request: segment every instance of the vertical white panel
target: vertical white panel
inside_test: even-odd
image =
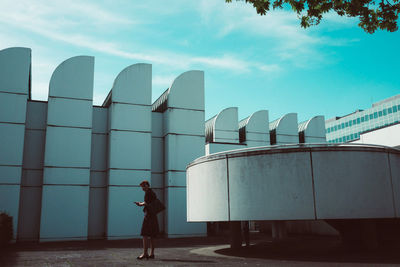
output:
[[[93,79],[94,69],[94,57],[78,56],[69,59],[60,64],[53,73],[50,83],[49,94],[44,162],[41,219],[40,228],[40,241],[65,240],[78,240],[87,239],[88,231],[89,197],[90,168],[91,158],[92,114]]]
[[[309,152],[299,152],[297,153],[281,153],[229,158],[228,164],[229,172],[230,219],[231,220],[243,220],[244,217],[248,220],[279,220],[302,219],[315,219],[314,212],[311,168]]]
[[[109,122],[108,151],[109,155],[108,160],[108,192],[107,239],[119,239],[139,237],[143,215],[141,212],[137,212],[138,208],[132,201],[143,201],[143,193],[139,185],[140,181],[145,180],[151,180],[152,123],[151,102],[151,87],[152,67],[148,64],[134,64],[122,70],[115,80],[111,94],[111,103],[109,107]]]
[[[164,165],[166,192],[165,196],[167,208],[165,218],[166,232],[169,237],[189,236],[206,234],[206,226],[202,223],[197,224],[187,223],[186,194],[185,172],[187,164],[200,156],[204,155],[205,136],[204,135],[204,74],[200,71],[190,71],[182,74],[175,79],[169,90],[167,110],[164,113],[164,158]],[[180,110],[175,113],[175,109]]]
[[[349,151],[328,151],[324,152],[312,152],[315,193],[316,213],[318,219],[344,219],[367,218],[389,218],[394,216],[393,198],[388,158],[386,153],[381,153]]]
[[[187,170],[187,213],[188,221],[194,222],[199,221],[229,221],[228,187],[227,170],[227,159],[218,159],[220,160],[211,161],[205,164],[200,164],[192,166]]]
[[[19,217],[19,211],[20,189],[23,159],[23,153],[27,102],[30,92],[30,86],[31,50],[27,48],[15,48],[0,50],[0,164],[2,173],[0,176],[0,210],[9,213],[13,218],[14,231],[13,236],[16,239]]]

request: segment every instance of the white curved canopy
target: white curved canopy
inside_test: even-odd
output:
[[[239,143],[238,120],[238,111],[237,107],[231,107],[224,109],[215,116],[208,120],[205,125],[206,129],[206,138],[207,142],[211,142],[234,143]]]
[[[54,71],[51,77],[49,89],[49,96],[60,97],[84,99],[88,100],[92,100],[93,96],[94,63],[94,57],[90,56],[77,56],[68,59],[61,63]]]

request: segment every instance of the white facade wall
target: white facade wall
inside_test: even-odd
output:
[[[269,123],[269,114],[267,110],[261,110],[254,113],[250,116],[239,123],[239,127],[242,126],[241,131],[241,135],[243,135],[242,139],[243,138],[242,142],[246,144],[247,147],[265,146],[270,144]]]
[[[18,224],[19,205],[22,173],[25,128],[27,101],[29,97],[30,88],[31,50],[26,48],[8,48],[0,51],[0,150],[0,210],[6,210],[9,214],[15,218],[13,222],[14,230],[14,237],[16,237]]]
[[[231,107],[221,111],[215,118],[213,121],[213,142],[232,143],[236,144],[239,143],[238,120],[238,111],[237,107]]]
[[[299,124],[299,136],[304,138],[304,143],[326,143],[326,132],[324,128],[325,128],[325,120],[324,116],[316,116],[304,122]]]
[[[40,232],[40,241],[69,240],[80,240],[87,239],[88,231],[88,218],[91,148],[92,126],[92,110],[94,63],[94,57],[80,56],[68,59],[58,66],[54,72],[50,81],[48,105],[44,162]]]
[[[220,112],[215,116],[206,122],[206,134],[211,135],[205,139],[210,139],[211,142],[206,143],[205,150],[206,155],[223,151],[238,149],[246,147],[245,143],[244,145],[239,143],[238,107],[231,107],[225,109]]]
[[[92,106],[94,58],[85,56],[71,58],[60,64],[54,72],[50,82],[49,102],[30,100],[30,48],[13,48],[0,51],[0,208],[14,217],[15,238],[21,241],[36,241],[135,238],[139,236],[144,213],[133,202],[143,200],[144,193],[138,185],[143,180],[149,180],[156,194],[167,206],[166,211],[159,214],[160,230],[170,237],[201,236],[206,234],[206,225],[202,223],[188,223],[186,167],[190,162],[203,155],[240,148],[269,145],[270,140],[268,111],[262,110],[250,115],[242,124],[238,122],[237,108],[229,108],[220,112],[215,119],[213,128],[215,140],[205,146],[204,91],[204,73],[200,71],[188,71],[177,77],[162,98],[166,98],[161,109],[152,111],[151,98],[151,85],[152,73],[150,64],[135,64],[124,69],[116,78],[109,95],[102,106]],[[240,140],[239,129],[243,126],[245,138]],[[291,120],[291,128],[297,128],[297,118]]]
[[[141,201],[143,198],[143,192],[139,185],[142,180],[150,180],[151,176],[151,143],[152,139],[151,110],[151,93],[152,67],[148,64],[134,64],[124,69],[116,78],[111,93],[111,102],[109,108],[109,134],[108,145],[109,149],[108,166],[108,184],[107,225],[107,239],[119,239],[139,237],[140,235],[141,224],[134,223],[141,214],[142,217],[142,210],[132,203],[135,201]]]
[[[312,145],[314,146],[294,145],[289,147],[246,149],[202,157],[191,163],[188,167],[188,220],[193,222],[210,221],[282,220],[315,220],[338,219],[382,218],[399,218],[400,191],[398,186],[400,177],[399,167],[400,151],[383,147],[341,146]]]
[[[165,217],[165,232],[170,237],[177,237],[199,235],[206,235],[206,225],[202,223],[200,224],[187,223],[186,190],[186,166],[194,159],[204,155],[204,73],[201,71],[189,71],[182,74],[176,78],[169,89],[166,109],[163,113],[163,124],[164,128],[163,132],[164,144],[164,178],[166,206]]]
[[[297,113],[289,113],[270,123],[269,127],[271,135],[271,145],[294,144],[299,143]]]

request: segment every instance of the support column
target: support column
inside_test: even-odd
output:
[[[0,211],[4,211],[13,217],[13,238],[16,239],[18,225],[20,193],[22,170],[26,115],[27,101],[29,97],[30,91],[31,50],[27,48],[9,48],[0,51]]]
[[[94,57],[79,56],[68,59],[58,66],[54,72],[50,81],[48,107],[44,165],[40,237],[40,241],[69,240],[87,240],[88,224],[90,167],[91,151],[93,83],[94,67]]]
[[[241,248],[242,244],[242,242],[241,221],[231,221],[229,222],[230,228],[230,243],[231,249],[237,249]]]
[[[272,238],[275,240],[281,240],[287,237],[287,232],[286,228],[285,221],[272,221]]]

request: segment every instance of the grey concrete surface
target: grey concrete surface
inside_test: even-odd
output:
[[[339,239],[335,237],[307,236],[295,236],[279,242],[274,242],[270,237],[258,234],[252,236],[252,241],[250,247],[244,247],[235,251],[229,249],[227,237],[190,238],[168,239],[159,239],[156,251],[156,259],[138,261],[136,257],[141,254],[141,240],[137,239],[112,241],[103,240],[31,244],[26,243],[14,244],[0,250],[0,266],[113,266],[382,266],[393,266],[400,265],[399,244],[385,244],[380,249],[372,251],[361,250],[342,246]]]

